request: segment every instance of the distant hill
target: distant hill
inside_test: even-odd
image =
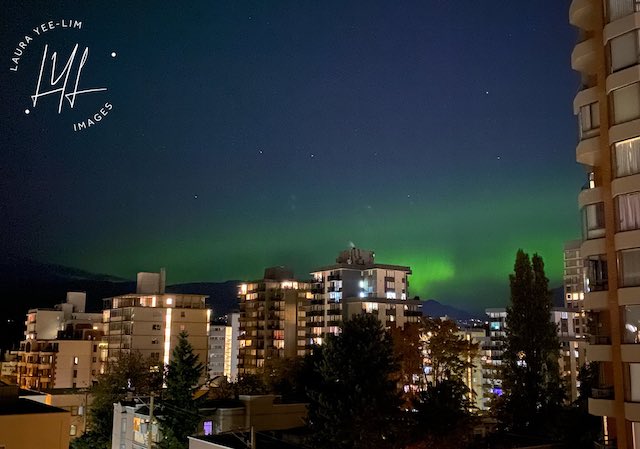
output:
[[[476,318],[483,320],[485,316],[480,316],[455,307],[443,304],[433,299],[428,299],[430,300],[423,301],[422,308],[423,315],[427,315],[435,318],[446,316],[458,321],[462,321]]]
[[[29,259],[13,258],[5,258],[0,264],[0,294],[3,299],[0,311],[0,351],[14,347],[23,338],[25,315],[30,308],[48,308],[65,301],[67,291],[81,291],[87,294],[87,311],[97,312],[102,310],[104,298],[135,292],[136,282],[109,275],[92,273],[74,268],[53,264],[43,263]],[[167,286],[167,291],[173,293],[191,293],[208,295],[207,303],[214,311],[214,316],[220,316],[237,309],[236,290],[237,281],[228,281],[221,283],[198,283],[178,284]]]

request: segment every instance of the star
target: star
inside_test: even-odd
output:
[[[310,154],[310,158],[314,158],[316,156],[313,154],[314,153]]]
[[[196,195],[198,194],[194,195],[194,199],[198,199],[198,195]]]
[[[111,55],[112,58],[115,58],[117,54],[115,53],[117,52],[112,52]]]

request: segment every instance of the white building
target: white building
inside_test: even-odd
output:
[[[157,273],[138,273],[136,293],[133,293],[105,299],[105,309],[103,313],[103,321],[105,328],[104,348],[102,356],[106,361],[117,359],[123,352],[136,351],[160,365],[169,363],[180,332],[188,333],[188,339],[200,361],[206,365],[208,360],[208,332],[210,313],[205,304],[206,295],[165,293],[165,272]]]
[[[54,309],[30,309],[26,321],[25,339],[20,344],[17,365],[17,383],[22,388],[39,390],[57,388],[83,388],[91,386],[100,369],[99,350],[99,343],[102,336],[102,313],[85,313],[86,294],[77,292],[69,292],[65,303],[57,305]]]
[[[417,322],[421,315],[419,301],[408,300],[409,278],[411,271],[410,267],[375,263],[374,251],[351,248],[340,253],[335,264],[318,268],[311,273],[313,277],[311,292],[312,299],[306,302],[306,337],[309,344],[322,344],[324,334],[337,333],[341,322],[356,313],[376,313],[384,325],[402,325],[406,322]]]

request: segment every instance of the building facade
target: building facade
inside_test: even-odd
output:
[[[311,300],[305,304],[306,320],[306,339],[309,344],[322,344],[324,336],[337,333],[341,322],[358,313],[372,313],[377,315],[383,324],[403,326],[405,322],[418,322],[422,315],[420,302],[416,300],[409,300],[409,283],[408,278],[412,270],[406,266],[380,264],[375,262],[375,255],[373,251],[351,248],[339,253],[335,264],[318,268],[312,272]]]
[[[293,357],[305,354],[305,318],[303,306],[308,299],[310,286],[308,282],[295,280],[292,272],[282,267],[272,267],[265,270],[263,279],[240,284],[238,294],[240,304],[238,362],[238,375],[252,374],[264,366],[265,361],[276,358]]]
[[[103,334],[102,327],[102,313],[85,313],[86,294],[77,292],[69,292],[65,303],[59,304],[53,309],[30,309],[26,318],[25,340],[21,341],[17,356],[17,383],[21,388],[39,390],[57,388],[85,388],[91,386],[100,369],[99,344]]]
[[[165,293],[165,274],[162,270],[160,273],[138,273],[136,293],[104,299],[103,321],[105,332],[101,357],[106,362],[118,359],[121,355],[135,351],[140,353],[158,368],[169,363],[180,332],[186,332],[190,343],[199,360],[206,365],[208,360],[208,333],[210,313],[205,304],[206,295]]]
[[[603,418],[604,445],[615,443],[619,449],[640,448],[640,341],[638,334],[640,311],[640,63],[638,49],[638,35],[640,27],[640,8],[636,0],[572,0],[569,12],[569,22],[579,29],[579,40],[571,55],[571,67],[581,74],[582,85],[574,100],[574,112],[578,116],[579,130],[576,159],[588,172],[588,180],[578,198],[583,220],[583,242],[580,248],[586,271],[585,308],[590,311],[590,343],[587,349],[587,360],[599,363],[599,381],[601,388],[594,388],[589,402],[589,413]]]

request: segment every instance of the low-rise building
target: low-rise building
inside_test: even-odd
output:
[[[69,430],[70,426],[70,413],[62,409],[23,398],[18,397],[18,387],[0,381],[0,448],[15,449],[68,449],[70,440]]]

